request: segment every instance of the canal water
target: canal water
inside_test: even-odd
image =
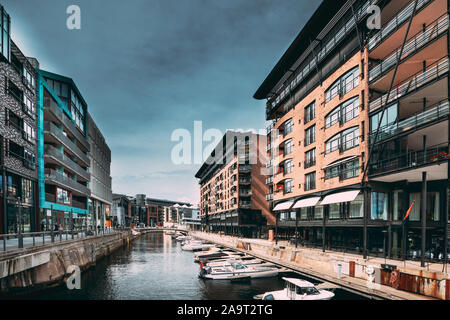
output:
[[[98,262],[95,267],[82,274],[81,290],[68,290],[65,285],[25,296],[15,297],[20,299],[93,300],[252,300],[253,296],[268,291],[279,290],[284,287],[284,281],[278,277],[252,280],[248,283],[232,283],[226,280],[219,281],[198,279],[199,264],[193,262],[193,253],[181,250],[180,244],[167,235],[160,233],[149,233],[138,238],[127,247],[122,248]],[[335,300],[360,300],[365,298],[338,288],[335,292]],[[318,281],[293,273],[287,276],[301,278],[318,284]]]

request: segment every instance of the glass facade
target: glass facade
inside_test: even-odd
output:
[[[388,220],[388,193],[375,192],[371,192],[371,219],[374,220]]]
[[[0,19],[1,29],[0,27],[1,32],[0,43],[0,50],[3,57],[10,61],[10,18],[8,14],[0,4],[0,8],[1,14]]]
[[[439,192],[428,192],[426,202],[426,213],[427,221],[440,221],[440,196]],[[414,200],[415,203],[409,217],[409,221],[421,221],[421,193],[411,193],[410,198],[411,204]]]

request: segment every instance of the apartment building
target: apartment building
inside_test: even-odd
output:
[[[111,216],[112,226],[115,227],[119,226],[122,227],[129,227],[130,223],[131,209],[129,197],[125,195],[119,194],[113,194],[112,197],[113,201],[112,202]]]
[[[11,18],[0,4],[0,124],[0,161],[1,173],[0,188],[1,192],[0,203],[0,234],[17,233],[19,229],[23,232],[30,232],[39,231],[40,227],[37,193],[38,178],[36,165],[37,149],[36,133],[37,129],[37,120],[36,105],[37,101],[36,80],[37,75],[35,69],[39,65],[36,59],[26,57],[10,37],[11,25]]]
[[[306,245],[332,250],[350,251],[366,255],[384,255],[395,258],[444,260],[448,246],[449,194],[449,112],[448,97],[449,4],[447,0],[400,0],[367,1],[363,0],[331,1],[325,0],[318,8],[254,95],[255,99],[267,99],[266,117],[270,124],[267,130],[268,146],[272,175],[266,179],[271,191],[267,197],[276,216],[277,234]],[[381,11],[381,29],[375,29],[371,22],[376,13],[371,5],[376,5]],[[401,223],[407,210],[415,202],[407,223]]]
[[[88,200],[91,195],[89,184],[91,177],[89,170],[91,161],[88,154],[90,147],[88,136],[88,123],[87,104],[73,80],[67,77],[42,70],[38,70],[38,156],[39,180],[39,203],[41,210],[41,220],[46,229],[55,224],[61,225],[65,229],[72,229],[72,220],[75,228],[87,227]]]
[[[260,237],[267,232],[267,226],[275,225],[275,218],[270,212],[268,203],[265,199],[269,189],[265,182],[264,170],[266,165],[265,156],[261,157],[266,140],[265,136],[249,132],[244,133],[228,131],[198,171],[195,176],[199,180],[200,188],[200,212],[203,227],[207,230],[215,232],[220,231],[230,234],[251,237]]]
[[[91,191],[91,195],[88,201],[89,213],[89,225],[99,226],[102,228],[110,226],[111,216],[112,195],[110,169],[111,165],[111,151],[106,142],[104,137],[89,113],[88,114],[88,137],[90,148],[89,156],[90,162],[90,180],[89,187]]]

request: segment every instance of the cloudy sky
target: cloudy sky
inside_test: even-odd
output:
[[[194,176],[200,165],[174,165],[171,160],[171,151],[177,143],[171,141],[172,131],[183,127],[193,133],[194,121],[202,121],[203,131],[214,128],[224,132],[228,129],[265,129],[265,102],[255,100],[251,97],[321,2],[317,0],[76,0],[0,0],[12,18],[12,37],[26,55],[37,57],[43,69],[73,78],[88,104],[89,111],[103,134],[112,152],[111,174],[113,179],[113,192],[131,195],[144,192],[148,197],[199,202],[199,188]],[[81,30],[68,30],[66,8],[74,3],[81,8]]]

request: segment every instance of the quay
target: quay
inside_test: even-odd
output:
[[[15,292],[27,292],[40,290],[60,285],[66,281],[72,274],[69,267],[76,266],[83,272],[96,265],[97,261],[110,254],[119,248],[128,244],[141,235],[151,232],[164,232],[165,228],[147,228],[135,229],[140,233],[134,234],[130,228],[113,230],[95,235],[88,235],[84,232],[77,233],[72,239],[72,235],[58,233],[54,234],[54,242],[50,241],[50,237],[47,233],[37,234],[31,241],[31,236],[26,236],[23,240],[23,247],[19,249],[17,239],[10,235],[0,237],[0,242],[3,242],[3,247],[0,251],[0,295]],[[7,236],[14,239],[5,240]]]
[[[426,268],[421,268],[419,263],[412,261],[399,261],[376,258],[364,259],[360,256],[329,251],[324,252],[320,250],[307,248],[295,247],[281,241],[276,243],[266,240],[241,238],[202,232],[190,232],[191,236],[233,249],[306,275],[316,279],[337,285],[347,290],[373,299],[402,300],[450,300],[450,278],[448,273],[442,270],[442,264],[431,264]],[[398,282],[393,286],[389,285],[390,278],[386,268],[389,264],[399,271]],[[369,286],[367,271],[370,265],[374,270],[374,282]]]

